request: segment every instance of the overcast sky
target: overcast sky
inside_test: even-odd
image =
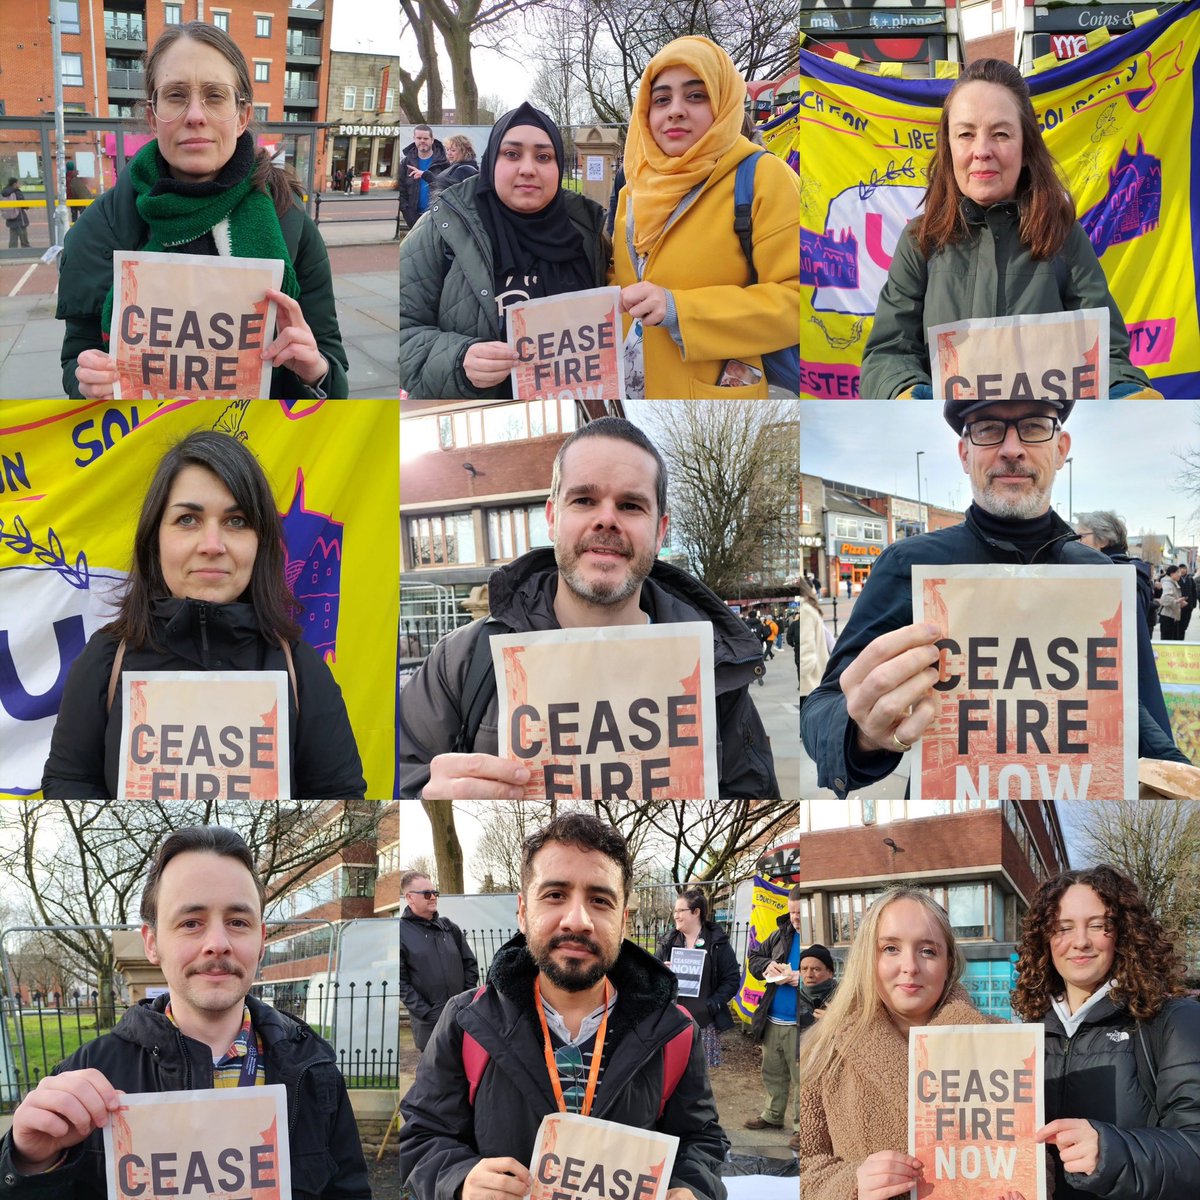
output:
[[[392,4],[385,0],[337,0],[333,7],[333,25],[331,35],[331,48],[337,51],[395,55],[400,53],[400,7],[398,3]]]
[[[1170,514],[1175,514],[1178,545],[1200,542],[1200,494],[1187,495],[1180,484],[1183,465],[1175,453],[1185,447],[1200,455],[1200,403],[1185,401],[1116,401],[1079,401],[1064,428],[1072,434],[1072,467],[1060,471],[1052,497],[1065,519],[1068,512],[1068,469],[1073,473],[1073,512],[1111,508],[1124,518],[1130,534],[1171,531]],[[807,473],[915,499],[917,488],[917,451],[921,451],[921,499],[960,511],[972,501],[969,483],[958,460],[956,435],[944,421],[938,401],[807,401],[802,404],[801,469]]]

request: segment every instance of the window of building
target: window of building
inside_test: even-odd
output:
[[[182,4],[164,4],[164,25],[178,25],[182,23]]]
[[[266,122],[269,118],[269,105],[256,105],[253,106],[254,112],[254,119],[259,122]]]
[[[269,82],[269,76],[270,62],[254,61],[254,82]]]
[[[801,927],[800,934],[802,946],[811,946],[815,941],[814,901],[812,896],[800,896],[800,913]]]
[[[135,113],[135,105],[128,103],[114,103],[110,102],[108,105],[108,116],[111,118],[134,117]]]
[[[375,891],[376,868],[372,866],[351,865],[342,867],[342,897],[373,898]]]
[[[862,526],[862,537],[866,540],[882,541],[884,537],[884,529],[882,521],[877,521],[865,520]]]
[[[525,553],[530,549],[553,545],[548,530],[544,505],[537,504],[522,508],[490,510],[487,515],[489,550],[489,561],[508,561]]]
[[[857,538],[861,535],[859,522],[853,518],[838,515],[835,519],[835,536],[839,538]]]
[[[219,12],[215,11],[211,13],[212,22],[215,27],[227,33],[229,30],[229,12]]]
[[[829,901],[830,933],[834,944],[847,944],[851,942],[862,920],[873,901],[882,893],[880,889],[867,891],[830,894]]]
[[[377,856],[377,875],[383,875],[400,872],[400,846],[398,841],[388,846],[380,849]]]
[[[395,91],[391,88],[384,89],[384,101],[381,111],[390,113],[393,109]]]
[[[61,81],[64,86],[83,86],[82,55],[65,53],[61,55]]]
[[[65,34],[80,34],[80,29],[78,0],[60,0],[59,7],[59,16],[61,32]]]
[[[408,523],[411,567],[463,565],[477,563],[473,518],[471,512],[458,512],[410,519]]]
[[[811,506],[806,503],[802,505],[801,516],[802,525],[811,525],[812,521],[812,513]]]
[[[270,16],[256,16],[256,38],[269,38],[271,35],[271,26],[272,20]]]
[[[348,85],[344,87],[343,108],[351,111],[357,107],[357,89],[355,85]]]
[[[363,109],[369,113],[375,111],[377,90],[375,86],[364,86]]]

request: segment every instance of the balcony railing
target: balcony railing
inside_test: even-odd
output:
[[[316,101],[318,97],[318,85],[316,81],[305,81],[296,83],[285,84],[284,97],[285,101]]]
[[[110,90],[134,90],[143,91],[145,76],[143,68],[115,69],[110,67],[107,71],[108,86]]]
[[[317,37],[305,36],[289,36],[286,45],[286,55],[293,57],[321,57],[321,39]]]
[[[118,22],[111,22],[105,21],[105,35],[107,40],[145,43],[145,23],[140,21]]]

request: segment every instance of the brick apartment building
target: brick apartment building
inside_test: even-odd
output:
[[[873,900],[889,885],[901,881],[927,888],[947,911],[968,963],[964,983],[979,1008],[1003,1017],[1011,1015],[1008,999],[1012,981],[1012,961],[1021,921],[1038,886],[1046,879],[1070,866],[1055,801],[955,802],[859,800],[801,800],[800,805],[800,883],[802,887],[802,943],[822,942],[843,962],[856,929]]]
[[[401,152],[395,80],[399,67],[399,56],[334,51],[330,61],[327,107],[327,120],[338,123],[331,131],[324,168],[325,177],[332,179],[334,170],[352,164],[358,177],[369,174],[372,187],[392,188]]]
[[[417,659],[428,653],[437,637],[469,619],[463,604],[496,568],[531,549],[551,545],[545,515],[554,458],[563,441],[582,424],[599,417],[624,415],[621,401],[430,401],[406,401],[402,408],[400,432],[400,472],[402,658]]]
[[[115,133],[103,133],[71,118],[73,114],[129,118],[144,135],[139,102],[145,99],[143,56],[165,26],[200,19],[224,28],[243,51],[252,75],[254,116],[258,122],[325,121],[333,0],[91,0],[61,0],[63,105],[69,148],[80,174],[96,194],[115,182]],[[53,42],[48,0],[0,0],[0,116],[52,116],[54,112]],[[54,165],[43,162],[37,130],[0,129],[0,176],[18,176],[27,195],[40,193],[48,176],[53,187]],[[295,165],[296,138],[282,138],[289,162]],[[137,147],[127,142],[127,155]]]
[[[375,915],[382,917],[399,917],[401,909],[400,876],[399,800],[393,800],[385,803],[377,840],[377,871],[375,883]]]

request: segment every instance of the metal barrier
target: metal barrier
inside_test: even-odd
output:
[[[470,614],[461,609],[452,589],[440,584],[405,584],[401,587],[400,620],[400,656],[402,661],[411,660],[418,662],[428,656],[436,642],[455,629],[471,622]]]
[[[319,226],[321,222],[321,213],[322,205],[344,204],[351,203],[356,205],[378,201],[394,201],[398,204],[395,219],[395,231],[392,240],[399,240],[402,217],[399,207],[398,194],[383,192],[378,195],[359,196],[336,194],[325,198],[318,190],[315,196],[315,208],[314,223]],[[392,221],[392,216],[365,216],[353,218],[357,221],[371,222]]]

